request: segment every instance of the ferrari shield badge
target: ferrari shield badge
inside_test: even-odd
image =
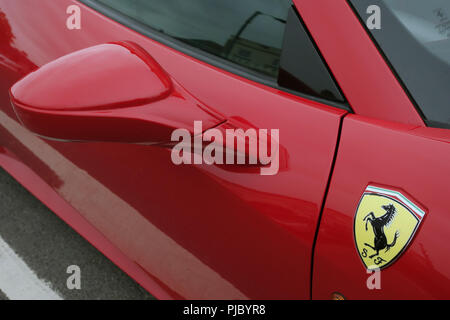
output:
[[[365,190],[361,198],[355,215],[354,224],[354,236],[357,250],[360,257],[366,268],[370,270],[377,269],[382,269],[388,266],[398,258],[406,248],[413,238],[416,231],[425,215],[425,211],[412,201],[400,192],[369,185]]]

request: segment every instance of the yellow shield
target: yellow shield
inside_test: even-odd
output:
[[[406,248],[413,238],[415,233],[426,212],[416,204],[401,193],[397,191],[369,185],[366,189],[362,196],[357,209],[354,221],[354,234],[356,247],[359,255],[366,268],[370,270],[377,269],[382,269],[388,266],[398,258]]]

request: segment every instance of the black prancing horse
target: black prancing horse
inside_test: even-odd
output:
[[[375,236],[374,241],[374,246],[365,243],[363,244],[373,249],[376,253],[368,257],[370,258],[379,255],[379,251],[386,248],[386,252],[395,245],[399,234],[398,229],[395,233],[394,239],[391,244],[387,244],[387,238],[384,232],[384,227],[388,227],[394,218],[397,212],[395,207],[392,203],[381,207],[387,212],[381,216],[376,218],[373,212],[371,212],[362,220],[366,222],[365,226],[366,232],[368,229],[367,225],[370,221]]]

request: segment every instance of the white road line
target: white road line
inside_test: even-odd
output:
[[[45,282],[37,277],[37,276],[26,264],[9,246],[0,236],[0,289],[10,300],[60,300],[64,299]]]

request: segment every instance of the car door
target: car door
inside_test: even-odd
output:
[[[128,257],[147,272],[172,297],[203,299],[207,298],[306,299],[310,297],[311,256],[314,236],[332,165],[342,118],[350,109],[296,11],[288,1],[241,1],[239,5],[226,1],[216,1],[213,6],[204,1],[99,1],[45,0],[38,3],[33,0],[0,0],[2,39],[0,70],[2,89],[0,118],[2,146],[6,155],[18,160],[32,170],[63,199]],[[122,40],[131,41],[141,46],[191,95],[223,115],[228,123],[246,128],[279,129],[280,156],[279,171],[273,175],[262,175],[252,166],[176,165],[172,162],[170,149],[157,146],[100,142],[78,143],[46,140],[34,135],[20,125],[10,105],[6,90],[27,73],[66,54],[95,45]],[[72,13],[66,9],[73,5],[80,7],[80,29],[69,29],[66,23]],[[4,167],[14,174],[15,168]]]

